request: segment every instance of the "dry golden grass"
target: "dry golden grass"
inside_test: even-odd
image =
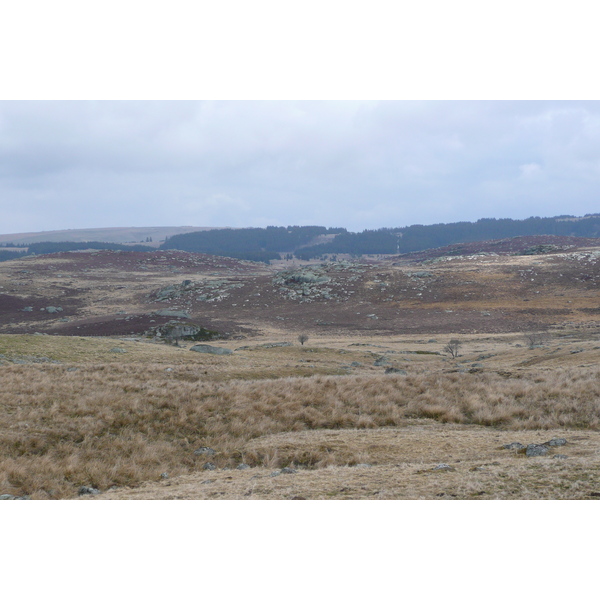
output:
[[[421,369],[405,376],[366,373],[362,375],[295,377],[249,381],[230,379],[237,371],[223,369],[220,376],[209,375],[208,361],[192,364],[180,364],[167,371],[164,363],[80,365],[74,370],[66,365],[11,365],[2,367],[0,399],[0,492],[37,498],[65,498],[75,496],[80,485],[90,485],[104,491],[113,486],[134,486],[159,479],[163,471],[174,477],[199,471],[208,459],[220,467],[233,467],[243,461],[255,467],[296,466],[309,469],[357,464],[370,458],[360,444],[336,450],[326,441],[308,445],[297,443],[295,435],[334,430],[378,431],[382,428],[405,427],[421,418],[443,423],[484,426],[507,430],[596,429],[600,428],[599,367],[525,371],[517,378],[507,378],[495,373],[451,373]],[[218,451],[214,457],[196,456],[192,451],[206,445]],[[274,445],[259,442],[272,435],[284,436]],[[221,357],[202,358],[215,363]],[[427,443],[426,431],[422,443]]]

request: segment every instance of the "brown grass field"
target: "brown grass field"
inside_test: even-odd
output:
[[[228,356],[200,355],[181,348],[156,343],[45,336],[0,336],[0,354],[35,358],[40,355],[60,363],[5,364],[2,368],[0,432],[0,493],[36,498],[75,498],[81,485],[97,488],[104,493],[83,498],[345,499],[404,498],[410,499],[593,498],[600,492],[600,411],[598,351],[593,341],[551,342],[541,348],[516,347],[521,337],[465,340],[462,355],[454,361],[442,354],[417,354],[422,345],[406,339],[372,339],[373,346],[354,346],[352,339],[314,339],[304,346],[266,348],[257,343]],[[511,442],[542,443],[553,438],[566,438],[567,445],[551,449],[547,456],[529,457],[501,447]],[[385,354],[407,374],[388,373],[372,364]],[[298,473],[270,476],[283,467],[292,467]],[[217,451],[211,456],[193,453],[203,446]],[[114,361],[109,346],[125,349]],[[482,352],[495,355],[477,362]],[[203,470],[209,460],[217,469]],[[251,468],[238,471],[241,462]],[[443,463],[451,469],[435,469]]]
[[[43,500],[77,498],[82,485],[101,491],[81,499],[588,499],[600,498],[600,350],[597,285],[600,275],[596,250],[576,248],[570,253],[539,256],[487,255],[460,256],[427,263],[378,261],[342,265],[310,266],[324,281],[301,289],[276,277],[280,269],[214,257],[200,258],[179,253],[77,253],[34,258],[0,264],[0,494]],[[191,341],[174,346],[144,335],[149,324],[167,322],[156,311],[167,309],[187,311],[193,321],[223,333],[220,339],[208,343],[234,351],[227,356],[190,353]],[[553,438],[566,438],[566,445],[549,448],[546,456],[532,457],[502,447],[508,443],[541,444]],[[185,279],[195,282],[168,301],[156,301],[157,291]],[[451,358],[443,349],[452,337],[462,341],[458,358]],[[541,343],[529,346],[526,333],[543,332]],[[296,341],[301,331],[309,335],[305,346]],[[40,309],[48,306],[62,306],[59,314]],[[205,446],[215,454],[194,453]]]

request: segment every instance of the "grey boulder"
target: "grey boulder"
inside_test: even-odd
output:
[[[544,445],[533,444],[529,444],[526,449],[526,456],[545,456],[548,452],[548,447]]]
[[[217,347],[205,344],[198,344],[191,347],[190,350],[197,352],[218,355],[228,355],[233,353],[233,351],[227,348]]]

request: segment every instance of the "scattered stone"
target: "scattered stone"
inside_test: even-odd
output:
[[[244,463],[240,463],[236,468],[238,470],[243,470],[250,469],[250,466]]]
[[[294,469],[289,467],[283,467],[285,468],[281,469],[281,474],[293,474],[297,473],[297,470]]]
[[[164,301],[168,299],[174,299],[180,297],[180,287],[176,285],[170,285],[161,289],[156,292],[156,301]]]
[[[405,370],[392,367],[389,367],[385,369],[385,374],[392,374],[407,375],[407,373]]]
[[[504,445],[503,447],[504,449],[515,450],[520,450],[525,449],[524,445],[518,442],[512,442],[512,443]]]
[[[281,474],[281,470],[276,470],[270,473],[270,477],[275,477],[280,475]]]
[[[380,358],[375,360],[373,364],[375,365],[373,366],[384,366],[389,365],[389,362],[387,358],[386,357],[382,357]]]
[[[350,367],[360,367],[363,365],[360,362],[354,361],[350,364]]]
[[[46,312],[51,313],[63,312],[63,308],[59,306],[57,307],[51,306],[49,306],[45,308]]]
[[[171,367],[167,368],[166,367],[165,372],[172,372],[173,370],[173,368],[169,368]]]
[[[544,445],[553,447],[566,445],[568,441],[564,438],[554,438],[544,443]]]
[[[33,311],[33,307],[29,306],[22,308],[23,313],[24,312],[31,312]]]
[[[545,456],[548,452],[548,447],[544,445],[534,444],[529,444],[526,448],[526,456]]]
[[[216,470],[216,465],[210,462],[208,462],[203,465],[203,469],[206,470]]]
[[[207,447],[202,447],[194,451],[195,456],[196,455],[209,455],[211,456],[216,454],[216,452],[214,449]]]
[[[217,480],[213,479],[208,479],[203,481],[202,480],[201,484],[210,484],[215,482]]]
[[[87,486],[81,486],[78,491],[78,495],[80,496],[85,495],[94,495],[101,494],[99,490],[93,487]]]
[[[160,477],[163,479],[168,479],[169,477],[168,473],[166,472],[164,472],[160,474]]]
[[[205,344],[198,344],[191,347],[190,350],[192,351],[217,355],[228,355],[233,353],[233,351],[229,349],[220,347],[216,347]]]
[[[358,463],[360,464],[356,464],[355,467],[360,468],[371,468],[372,466],[372,464],[366,463]]]
[[[449,465],[444,463],[441,463],[432,468],[432,471],[455,471],[455,468]]]
[[[181,340],[198,341],[203,341],[218,338],[219,336],[218,332],[210,330],[198,325],[191,323],[184,323],[174,320],[165,324],[151,327],[145,334],[146,335],[173,341]]]
[[[567,459],[568,457],[567,455],[561,454],[557,454],[553,456],[552,455],[552,459]]]
[[[0,496],[0,500],[12,500],[16,498],[16,497],[10,494],[3,494],[1,495]]]
[[[110,352],[115,353],[124,353],[128,352],[126,350],[122,348],[115,347],[111,349]]]

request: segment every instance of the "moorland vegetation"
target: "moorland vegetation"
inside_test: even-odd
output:
[[[292,258],[271,265],[206,254],[168,250],[123,252],[106,249],[31,256],[0,265],[0,497],[44,499],[81,498],[600,498],[600,328],[598,300],[600,253],[596,239],[545,236],[457,246],[410,255],[352,260],[351,255],[302,265]],[[216,346],[213,353],[189,352],[199,339]],[[326,231],[318,237],[334,240],[345,234]],[[536,445],[539,456],[527,456],[527,445]]]

